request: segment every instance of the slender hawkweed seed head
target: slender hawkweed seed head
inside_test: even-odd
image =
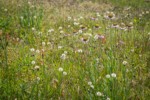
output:
[[[116,74],[114,72],[113,74],[112,72],[111,77],[116,78]]]
[[[107,73],[106,78],[110,78],[110,75],[108,74]]]
[[[79,24],[79,22],[74,22],[73,24],[76,26],[80,25]]]
[[[40,81],[40,77],[35,78],[38,80],[36,81]]]
[[[60,26],[58,29],[61,30],[64,28]]]
[[[111,100],[108,96],[106,99],[107,100]]]
[[[63,70],[63,68],[61,67],[57,70],[60,72],[64,71]]]
[[[84,32],[81,30],[79,30],[78,33],[82,34]]]
[[[41,67],[36,65],[34,68],[34,70],[37,70],[37,72],[40,68]]]
[[[39,51],[37,48],[36,53],[40,53],[40,49]]]
[[[45,46],[47,44],[44,42],[42,42],[42,46]]]
[[[65,77],[67,74],[67,72],[64,71],[63,74]]]
[[[64,60],[67,58],[67,57],[65,53],[64,53],[59,57]]]
[[[31,63],[32,65],[36,65],[34,64],[37,62],[33,61]]]
[[[35,31],[36,30],[33,26],[32,29],[32,31]]]
[[[123,61],[122,63],[124,66],[128,64],[128,62],[127,61]]]
[[[33,52],[36,50],[33,48],[31,48],[30,51]]]
[[[69,15],[67,19],[70,20],[72,19]]]
[[[98,96],[102,96],[102,93],[100,92],[96,92],[97,97]]]
[[[62,49],[64,47],[62,46],[58,46],[58,49]]]
[[[88,85],[92,85],[92,82],[90,81],[89,80]]]
[[[91,88],[94,89],[94,85],[90,85]]]

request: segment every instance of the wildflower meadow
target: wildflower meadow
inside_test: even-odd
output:
[[[0,100],[150,100],[150,0],[0,0]]]

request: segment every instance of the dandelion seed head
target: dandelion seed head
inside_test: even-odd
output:
[[[63,75],[66,76],[67,74],[67,72],[63,72]]]
[[[60,71],[58,72],[62,72],[63,70],[63,68],[61,66],[58,70]]]

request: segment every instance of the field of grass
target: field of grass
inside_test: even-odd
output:
[[[0,0],[0,100],[149,100],[150,98],[150,1],[146,0],[123,0]]]

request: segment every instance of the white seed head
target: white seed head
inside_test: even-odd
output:
[[[40,50],[36,50],[36,53],[40,53]]]
[[[92,82],[90,81],[89,80],[88,85],[92,85]]]
[[[114,73],[113,73],[110,75],[114,78],[116,78],[116,74]]]
[[[35,65],[35,61],[32,61],[31,64],[34,65]]]
[[[107,73],[106,78],[110,78],[110,75],[108,74]]]
[[[61,73],[63,70],[63,68],[61,67],[58,69]]]
[[[102,93],[101,92],[97,92],[96,95],[98,96],[102,96]]]
[[[34,68],[35,70],[39,70],[40,68],[40,67],[36,65]]]
[[[127,65],[129,63],[127,61],[123,61],[122,63],[123,65]]]
[[[30,51],[33,52],[36,50],[33,48],[31,48]]]
[[[64,74],[66,77],[67,73],[68,72],[63,72],[63,76]]]

